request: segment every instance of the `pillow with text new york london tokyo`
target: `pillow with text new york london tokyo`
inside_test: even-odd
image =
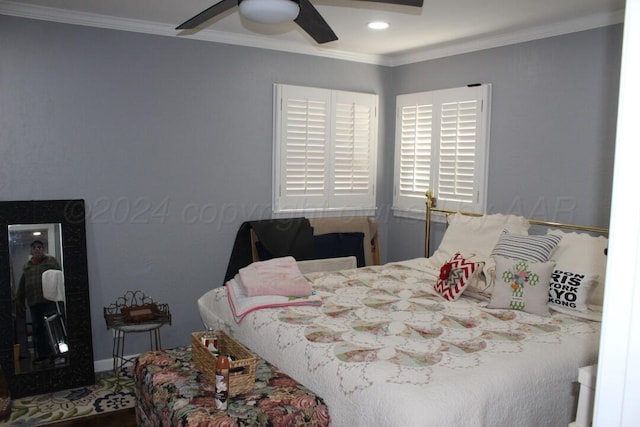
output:
[[[604,252],[608,245],[608,238],[601,236],[592,236],[585,233],[567,232],[559,230],[549,230],[548,235],[556,235],[562,238],[551,258],[556,261],[555,271],[552,275],[549,296],[549,304],[551,308],[560,311],[565,311],[585,313],[590,311],[590,305],[601,306],[604,292],[604,282],[607,258]]]
[[[555,269],[551,276],[549,292],[549,303],[552,308],[558,307],[583,312],[588,309],[588,299],[593,291],[597,281],[597,275],[565,270]]]

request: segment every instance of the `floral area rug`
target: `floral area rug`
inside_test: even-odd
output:
[[[96,374],[96,381],[94,385],[21,398],[12,401],[12,408],[10,417],[0,422],[0,426],[35,426],[110,412],[135,407],[135,400],[134,383],[132,376],[131,367],[126,367],[118,382],[111,371]]]

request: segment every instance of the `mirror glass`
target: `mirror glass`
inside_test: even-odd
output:
[[[39,370],[66,366],[68,361],[66,356],[69,350],[66,338],[66,326],[64,276],[63,268],[62,233],[60,223],[44,223],[42,224],[10,224],[8,229],[11,294],[14,300],[12,314],[14,337],[13,345],[15,374],[21,374]]]
[[[87,258],[86,249],[85,208],[83,199],[60,200],[0,201],[0,364],[12,399],[81,387],[95,383]],[[48,302],[46,310],[37,312],[30,306],[35,301]],[[24,277],[25,288],[22,292],[20,284]],[[37,256],[41,260],[32,262]],[[36,287],[27,288],[35,283]]]

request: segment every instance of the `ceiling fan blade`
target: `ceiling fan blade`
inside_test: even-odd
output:
[[[201,24],[233,7],[238,5],[238,0],[222,0],[203,11],[176,27],[176,30],[189,29],[195,28]]]
[[[409,6],[422,7],[423,5],[423,0],[360,0],[362,1],[366,1],[382,3],[398,5],[404,5]]]
[[[337,40],[338,38],[331,28],[313,5],[307,0],[299,0],[300,11],[297,18],[293,20],[318,43],[321,44]]]

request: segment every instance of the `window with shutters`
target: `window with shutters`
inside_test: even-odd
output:
[[[377,146],[377,95],[342,91],[275,84],[273,210],[275,214],[304,214],[312,212],[332,212],[336,214],[348,214],[357,213],[369,216],[376,211],[375,189]]]
[[[425,194],[428,189],[432,191],[439,207],[482,213],[486,210],[486,189],[487,183],[491,85],[474,86],[401,95],[397,97],[393,210],[396,215],[423,219],[425,210]]]

